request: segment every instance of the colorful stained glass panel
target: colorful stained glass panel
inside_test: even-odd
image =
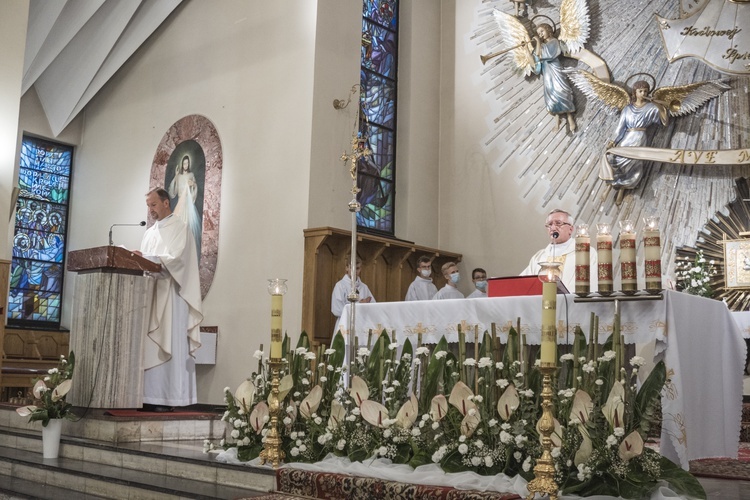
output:
[[[396,75],[397,47],[396,38],[396,34],[377,25],[363,18],[362,46],[361,47],[361,66],[391,79],[395,79]]]
[[[370,124],[367,128],[368,145],[373,154],[367,158],[365,162],[360,162],[360,171],[373,175],[377,175],[388,180],[394,180],[394,173],[393,168],[395,153],[395,132],[390,131],[374,125]]]
[[[371,19],[382,25],[394,30],[397,28],[397,24],[398,0],[363,0],[363,16]]]
[[[359,226],[378,231],[392,233],[393,231],[393,183],[386,181],[378,180],[366,175],[360,175],[360,185],[370,184],[373,183],[374,190],[368,194],[363,191],[358,195],[358,200],[363,205],[357,215],[357,222]]]
[[[26,168],[19,169],[19,182],[20,196],[45,200],[57,203],[67,203],[69,190],[69,177],[63,176]]]
[[[29,168],[49,173],[66,176],[70,176],[70,171],[72,163],[72,154],[73,150],[71,147],[54,143],[40,139],[28,137],[24,137],[21,148],[20,159],[20,168]]]
[[[61,295],[56,293],[41,293],[30,290],[26,290],[9,295],[9,312],[8,316],[9,320],[40,323],[60,323],[60,313]]]
[[[38,201],[33,199],[19,198],[16,210],[16,227],[27,229],[34,229],[57,233],[64,232],[67,222],[67,206]]]
[[[362,91],[360,95],[362,107],[369,121],[386,127],[391,129],[395,128],[395,110],[396,88],[395,82],[387,80],[373,73],[363,70],[361,73],[361,81]]]

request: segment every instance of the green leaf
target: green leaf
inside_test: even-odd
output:
[[[382,393],[382,388],[381,366],[384,366],[384,362],[385,358],[388,354],[388,346],[391,340],[386,331],[387,330],[383,330],[372,348],[370,356],[367,363],[366,376],[366,381],[370,390],[370,399],[376,401],[380,400]],[[382,375],[385,376],[384,369]]]
[[[412,468],[416,468],[422,465],[433,464],[431,456],[428,452],[423,449],[420,449],[414,454],[409,462],[409,464]]]
[[[444,335],[433,349],[430,360],[422,385],[422,389],[420,405],[420,414],[428,411],[433,398],[438,392],[438,386],[442,376],[445,364],[446,356],[439,359],[435,357],[435,352],[447,351],[447,342]]]
[[[395,375],[395,379],[400,381],[405,380],[407,375],[411,368],[411,362],[404,362],[402,361],[399,365]],[[411,360],[413,357],[413,348],[411,343],[409,339],[406,339],[403,345],[401,353],[401,357],[403,360],[404,355],[408,354]]]
[[[514,327],[510,327],[508,335],[508,339],[503,356],[503,360],[502,361],[506,369],[510,367],[514,361],[516,361],[518,357],[519,343],[519,336]]]
[[[706,493],[699,481],[687,471],[686,471],[661,455],[659,461],[661,469],[660,479],[667,481],[675,492],[698,499],[707,499]]]
[[[663,359],[656,364],[636,395],[634,413],[635,422],[643,437],[648,434],[649,418],[646,417],[649,411],[649,408],[656,404],[660,399],[660,395],[666,381],[666,367]]]
[[[336,351],[328,357],[328,363],[334,367],[334,371],[329,374],[327,374],[328,380],[326,384],[328,393],[334,392],[342,374],[340,370],[337,374],[335,369],[342,367],[345,358],[346,350],[346,342],[340,331],[334,335],[334,338],[330,347]]]
[[[492,338],[490,334],[485,330],[484,334],[482,338],[482,341],[479,354],[480,358],[484,357],[488,357],[494,360],[492,346]]]

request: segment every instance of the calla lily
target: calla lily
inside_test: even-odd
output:
[[[623,440],[619,447],[618,452],[619,457],[624,461],[626,461],[640,455],[643,451],[644,443],[641,436],[637,431],[633,431]]]
[[[362,378],[358,376],[353,376],[350,390],[350,394],[358,407],[361,406],[361,403],[369,398],[369,389],[366,382]]]
[[[283,401],[286,397],[293,387],[294,383],[293,376],[290,374],[288,374],[280,380],[278,389],[279,393],[278,398],[279,396],[279,401]]]
[[[580,389],[576,391],[573,401],[569,419],[577,418],[584,426],[589,419],[590,414],[593,409],[593,403],[591,397],[584,391]]]
[[[369,400],[364,400],[360,406],[361,414],[364,420],[376,427],[382,428],[386,428],[385,422],[388,418],[388,410],[382,404]]]
[[[34,398],[38,400],[42,398],[42,395],[49,389],[46,385],[43,380],[38,380],[35,384],[33,388],[33,392]]]
[[[451,392],[449,399],[449,403],[454,406],[465,416],[472,409],[477,410],[477,405],[468,399],[468,398],[473,396],[473,393],[469,387],[463,382],[457,382]]]
[[[251,380],[245,380],[237,389],[235,393],[235,397],[240,407],[244,409],[246,413],[249,412],[254,400],[256,390],[255,386]]]
[[[593,451],[593,446],[588,432],[582,425],[578,425],[578,429],[583,439],[579,448],[575,455],[574,460],[574,464],[577,466],[586,462],[590,457]]]
[[[432,398],[431,405],[430,416],[432,420],[436,422],[441,420],[447,414],[448,408],[448,403],[444,395],[439,394]]]
[[[53,402],[59,401],[61,399],[69,392],[72,386],[72,380],[68,379],[59,384],[53,391],[51,398]]]
[[[331,430],[336,429],[340,423],[344,419],[346,415],[346,411],[342,405],[336,400],[332,400],[331,413],[327,424],[327,428]]]
[[[405,402],[399,410],[397,414],[396,419],[401,427],[409,430],[416,420],[418,412],[418,402],[415,396],[412,393],[410,400]]]
[[[259,402],[252,411],[249,418],[250,424],[257,434],[260,434],[266,421],[269,416],[269,411],[268,407],[265,402]]]
[[[559,421],[555,418],[553,418],[554,424],[554,428],[553,432],[550,437],[554,447],[561,447],[562,443],[562,427]],[[542,435],[539,427],[540,425],[540,421],[537,421],[536,428],[537,432],[539,433],[540,443],[542,442]]]
[[[27,406],[21,407],[16,409],[16,411],[20,416],[25,417],[30,416],[33,412],[37,410],[37,407],[32,405],[33,406]]]
[[[470,412],[472,413],[467,413],[461,423],[461,433],[468,438],[472,436],[479,424],[481,420],[478,412]]]
[[[323,393],[322,388],[317,384],[310,392],[306,398],[300,403],[299,407],[299,411],[303,418],[308,419],[316,412],[320,404],[322,397]]]
[[[504,421],[508,421],[512,415],[513,411],[519,407],[520,402],[517,390],[513,384],[510,384],[505,390],[502,395],[498,400],[497,409],[500,416]]]
[[[607,401],[602,409],[603,414],[613,428],[624,427],[624,422],[623,418],[624,410],[624,387],[619,381],[614,383],[609,395]]]

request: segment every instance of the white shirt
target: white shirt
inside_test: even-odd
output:
[[[347,274],[336,283],[333,290],[331,300],[331,311],[335,317],[340,317],[344,307],[348,302],[348,296],[351,291],[352,285],[351,277]],[[358,292],[360,301],[369,297],[371,303],[376,302],[371,292],[366,284],[362,283],[358,277],[356,287]]]
[[[475,289],[471,294],[466,297],[467,298],[485,298],[487,297],[487,293],[482,291],[478,289]]]
[[[575,238],[571,237],[568,241],[558,244],[551,243],[534,254],[530,260],[528,265],[519,275],[537,275],[540,269],[539,263],[553,261],[562,263],[561,270],[561,280],[570,293],[575,293]],[[598,286],[597,277],[597,268],[596,249],[590,252],[590,284],[592,292],[596,290]]]
[[[450,299],[461,299],[465,298],[463,294],[455,287],[447,284],[442,288],[434,295],[433,300]]]
[[[405,298],[406,301],[421,300],[431,300],[437,292],[437,288],[430,278],[423,278],[418,275],[410,285]]]

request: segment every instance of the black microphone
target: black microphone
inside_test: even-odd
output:
[[[146,221],[142,221],[138,223],[128,223],[114,224],[110,227],[109,232],[109,245],[112,246],[113,244],[113,238],[112,236],[113,228],[117,226],[144,226],[146,225]]]
[[[552,238],[555,240],[559,238],[559,232],[555,231],[552,234]]]

